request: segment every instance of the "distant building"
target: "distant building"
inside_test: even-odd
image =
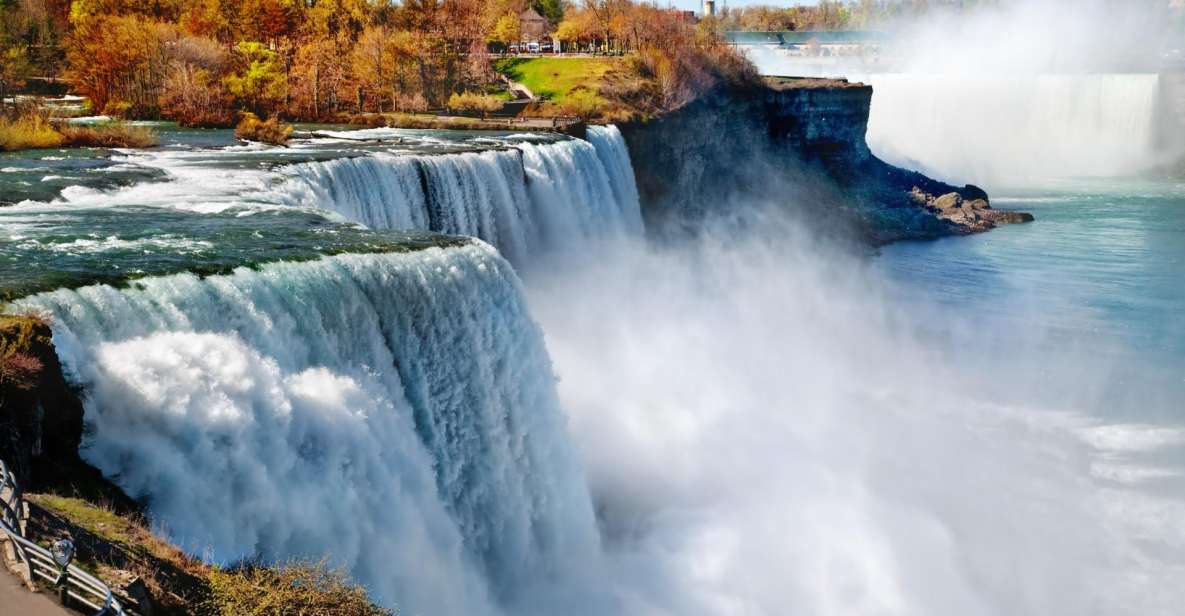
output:
[[[702,16],[706,18],[709,17],[714,17],[716,14],[716,0],[703,0],[702,7]]]
[[[672,9],[672,12],[677,18],[685,23],[692,24],[698,23],[698,18],[694,11]]]
[[[521,41],[534,42],[538,42],[546,39],[550,31],[550,25],[547,20],[532,8],[529,7],[519,15]]]

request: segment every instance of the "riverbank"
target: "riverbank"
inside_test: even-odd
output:
[[[14,151],[65,147],[70,148],[143,148],[155,146],[160,142],[151,128],[115,121],[84,125],[73,124],[65,120],[54,120],[36,110],[13,117],[0,116],[0,151]]]

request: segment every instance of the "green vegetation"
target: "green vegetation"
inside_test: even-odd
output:
[[[506,58],[495,63],[495,69],[512,80],[526,86],[533,94],[561,107],[574,104],[585,105],[591,100],[606,106],[610,103],[599,95],[600,90],[608,74],[623,68],[623,61],[619,58],[579,57],[544,57],[540,58]]]
[[[313,614],[329,616],[383,616],[393,613],[373,604],[363,589],[351,583],[344,571],[328,567],[325,562],[313,563],[292,562],[274,566],[265,566],[253,563],[226,569],[210,566],[188,555],[148,528],[137,513],[122,513],[110,506],[87,499],[50,494],[25,495],[33,507],[30,525],[34,538],[44,543],[69,535],[77,547],[75,563],[117,589],[122,589],[133,597],[138,593],[127,591],[127,581],[138,577],[143,583],[153,613],[160,615],[258,615]]]
[[[34,540],[46,544],[63,537],[70,537],[76,545],[75,564],[99,578],[118,591],[128,592],[124,587],[131,578],[139,577],[152,602],[153,613],[168,614],[193,614],[191,606],[199,604],[209,595],[206,580],[209,568],[149,530],[137,513],[118,512],[108,504],[77,497],[52,494],[27,494],[26,499],[31,505],[30,532]]]
[[[303,563],[289,563],[274,567],[245,567],[230,571],[215,569],[209,573],[210,595],[204,606],[207,614],[222,616],[240,616],[246,614],[265,616],[282,616],[290,614],[314,614],[320,616],[390,616],[392,612],[373,605],[362,588],[351,584],[343,570],[329,568],[325,562],[311,564]]]
[[[490,56],[539,33],[524,31],[519,16],[530,5],[546,18],[553,36],[565,51],[610,52],[623,59],[553,57],[499,65],[547,100],[533,111],[546,115],[574,115],[594,119],[647,114],[680,106],[720,80],[741,79],[752,68],[721,40],[711,19],[698,25],[669,9],[635,0],[588,0],[580,3],[557,0],[462,0],[398,2],[363,0],[303,1],[299,0],[0,0],[0,93],[58,86],[67,79],[71,90],[88,98],[92,111],[126,119],[173,119],[183,126],[230,127],[241,112],[289,120],[338,121],[356,113],[421,113],[451,108],[487,114],[493,105],[470,95],[503,96]],[[610,75],[620,75],[616,92],[624,97],[608,96],[604,84]]]

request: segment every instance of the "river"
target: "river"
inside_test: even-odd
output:
[[[183,131],[161,124],[163,147],[142,152],[55,151],[0,155],[0,253],[4,292],[20,308],[49,314],[68,376],[85,390],[88,434],[82,455],[135,498],[187,550],[223,564],[252,554],[276,559],[330,555],[384,603],[411,613],[876,614],[1168,614],[1180,605],[1185,567],[1184,382],[1185,324],[1181,317],[1185,198],[1180,182],[1123,177],[986,185],[995,205],[1034,212],[1038,221],[976,236],[889,245],[873,255],[830,244],[784,211],[795,203],[753,208],[749,226],[709,217],[696,238],[666,243],[646,238],[626,145],[614,127],[594,128],[586,141],[553,136],[394,130],[334,131],[281,148],[239,145],[227,131]],[[887,137],[874,100],[870,142]],[[960,169],[933,158],[925,167],[953,178]]]

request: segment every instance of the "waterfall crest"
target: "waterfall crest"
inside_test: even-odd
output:
[[[567,439],[550,363],[537,325],[530,319],[513,269],[490,246],[476,242],[457,248],[435,248],[404,254],[341,255],[303,263],[279,263],[203,279],[190,274],[142,279],[126,290],[101,285],[30,296],[18,305],[50,314],[59,352],[73,379],[87,388],[85,458],[134,497],[148,500],[151,513],[189,550],[225,562],[258,554],[266,558],[333,556],[386,603],[414,613],[491,613],[489,594],[510,602],[516,590],[593,558],[600,549],[586,486]]]
[[[1125,176],[1157,164],[1157,120],[1160,81],[1156,74],[1062,74],[958,77],[902,73],[854,77],[872,84],[874,89],[868,132],[869,147],[891,162],[920,168],[949,180],[972,181],[990,186],[1051,178]]]
[[[412,229],[478,237],[498,247],[512,262],[521,263],[530,255],[600,237],[642,234],[642,223],[639,202],[627,148],[616,126],[588,127],[588,140],[573,139],[544,144],[522,143],[504,149],[456,154],[384,154],[297,164],[285,169],[291,179],[280,189],[286,202],[327,208],[351,220],[376,228]]]

